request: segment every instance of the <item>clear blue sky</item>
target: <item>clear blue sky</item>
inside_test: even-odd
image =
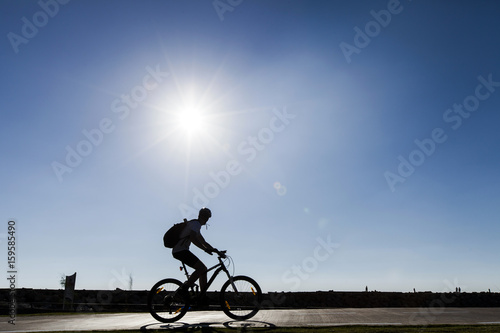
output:
[[[205,204],[214,214],[203,234],[211,245],[228,251],[236,263],[236,273],[253,276],[265,290],[363,290],[400,291],[421,290],[444,291],[459,286],[465,291],[499,290],[500,180],[499,136],[500,112],[500,4],[494,1],[218,1],[216,8],[211,1],[1,1],[1,44],[0,199],[2,267],[7,271],[7,221],[16,219],[18,287],[58,288],[60,276],[77,272],[77,289],[127,289],[130,275],[135,289],[147,289],[161,277],[181,277],[177,262],[162,245],[162,234],[175,222],[195,217],[194,210]],[[192,250],[208,265],[215,264],[215,259],[196,249]],[[192,112],[191,129],[184,127],[181,116]]]

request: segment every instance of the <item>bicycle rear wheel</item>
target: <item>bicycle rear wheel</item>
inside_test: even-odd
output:
[[[220,297],[221,307],[225,314],[231,318],[238,320],[245,320],[251,318],[259,311],[262,298],[262,292],[260,287],[252,278],[245,276],[236,276],[225,282],[221,290]]]
[[[189,299],[185,300],[180,300],[178,296],[174,298],[175,291],[183,284],[181,282],[175,279],[163,279],[155,284],[149,292],[148,297],[148,309],[151,315],[158,321],[167,323],[177,321],[185,315],[189,307]]]

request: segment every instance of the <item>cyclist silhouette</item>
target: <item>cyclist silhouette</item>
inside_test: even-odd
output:
[[[195,270],[188,279],[178,290],[176,294],[184,298],[188,296],[188,289],[194,285],[198,278],[200,281],[201,297],[204,298],[204,294],[206,290],[207,280],[207,268],[201,260],[189,250],[191,243],[195,244],[199,248],[210,254],[214,252],[224,257],[224,255],[205,241],[200,231],[202,226],[205,225],[212,215],[210,209],[204,207],[199,210],[198,219],[188,221],[186,226],[180,235],[179,240],[171,251],[174,258],[179,260]]]

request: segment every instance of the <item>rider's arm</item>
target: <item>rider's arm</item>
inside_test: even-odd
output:
[[[191,242],[201,249],[207,252],[213,252],[215,249],[208,243],[205,240],[201,234],[194,231],[192,231],[190,236]]]

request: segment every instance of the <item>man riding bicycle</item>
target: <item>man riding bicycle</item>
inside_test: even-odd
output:
[[[200,231],[202,226],[205,225],[212,215],[210,209],[203,207],[199,212],[198,219],[188,221],[186,226],[180,235],[179,240],[173,248],[172,251],[172,256],[195,270],[186,282],[181,286],[176,294],[184,298],[184,297],[188,296],[188,289],[193,286],[198,278],[200,281],[201,295],[205,294],[207,282],[207,268],[202,261],[189,250],[191,243],[210,254],[215,252],[221,256],[225,255],[220,252],[205,241]]]

